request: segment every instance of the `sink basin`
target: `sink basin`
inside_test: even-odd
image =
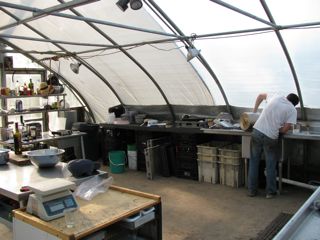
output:
[[[316,126],[310,126],[309,129],[308,128],[310,134],[312,134],[319,135],[320,133],[320,127]]]
[[[293,132],[290,134],[299,135],[305,135],[303,136],[309,135],[320,136],[320,132],[316,131],[302,131],[298,132]]]
[[[320,135],[320,132],[318,131],[309,131],[309,134],[318,135]]]
[[[297,128],[292,131],[292,134],[299,135],[320,135],[320,126],[318,124],[314,124],[314,125],[305,126],[301,126]]]

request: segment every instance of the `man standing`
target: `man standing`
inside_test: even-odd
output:
[[[299,102],[299,98],[296,94],[290,93],[287,97],[279,96],[272,98],[260,115],[253,127],[251,143],[251,156],[249,164],[248,189],[249,191],[248,196],[253,197],[257,195],[258,185],[259,165],[262,152],[264,152],[266,163],[266,198],[272,198],[277,194],[276,175],[276,168],[279,154],[279,133],[284,134],[291,128],[292,124],[296,124],[297,114],[295,107]],[[267,100],[267,94],[263,93],[258,95],[255,104],[253,112],[257,112],[258,108],[263,100]]]

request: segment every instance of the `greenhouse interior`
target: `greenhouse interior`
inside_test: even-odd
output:
[[[316,0],[292,1],[284,0],[60,0],[0,0],[0,71],[1,93],[0,130],[0,239],[79,240],[129,239],[144,240],[207,240],[320,239],[320,161],[320,107],[319,68],[317,63],[320,59],[320,2]]]

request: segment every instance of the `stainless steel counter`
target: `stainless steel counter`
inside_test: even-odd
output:
[[[290,132],[284,135],[282,139],[282,153],[281,160],[279,163],[279,190],[281,193],[282,189],[282,183],[285,183],[302,187],[314,190],[318,187],[313,185],[306,183],[304,183],[296,181],[290,179],[290,158],[286,158],[285,155],[286,151],[285,146],[285,141],[288,140],[293,140],[314,141],[319,141],[320,139],[320,133],[318,132],[300,131],[302,132]],[[282,167],[283,163],[286,159],[287,161],[287,178],[283,178],[282,175]]]
[[[303,132],[298,132],[294,133],[290,132],[290,133],[284,135],[284,138],[287,139],[293,139],[310,140],[320,140],[320,133],[316,132],[302,131]]]
[[[288,240],[315,239],[319,239],[320,233],[320,203],[320,188],[318,188],[309,198],[303,205],[273,239],[274,240]]]
[[[246,131],[239,129],[220,129],[198,128],[175,127],[167,128],[147,127],[143,127],[136,125],[129,124],[125,125],[105,124],[101,125],[107,129],[115,129],[113,128],[121,129],[137,131],[165,132],[172,133],[177,133],[188,134],[186,133],[203,134],[233,136],[241,137],[242,153],[242,158],[244,158],[245,164],[245,180],[247,185],[247,172],[248,162],[250,158],[250,151],[251,131]],[[308,184],[295,181],[291,180],[289,174],[288,174],[288,178],[282,178],[282,166],[284,159],[284,155],[286,150],[284,148],[284,142],[287,140],[305,140],[316,141],[320,140],[320,133],[310,131],[301,131],[303,132],[294,133],[290,132],[286,134],[282,137],[282,156],[279,162],[279,179],[278,177],[279,185],[279,191],[282,192],[282,182],[312,189],[315,189],[315,186]],[[288,170],[290,167],[288,164]],[[290,173],[289,169],[288,173]]]
[[[204,133],[209,134],[217,134],[226,135],[243,136],[251,136],[251,132],[250,131],[246,131],[238,129],[216,129],[203,128],[199,129]]]
[[[88,133],[82,132],[73,132],[72,134],[68,135],[60,136],[56,135],[56,136],[53,135],[48,132],[43,132],[41,138],[38,138],[34,140],[26,141],[22,141],[23,146],[24,145],[37,143],[44,142],[49,142],[62,141],[67,139],[78,138],[80,139],[80,143],[82,158],[85,158],[85,153],[83,136],[87,134]],[[9,139],[11,140],[4,141],[0,141],[0,144],[3,145],[11,147],[13,144],[13,139]]]
[[[0,194],[16,201],[20,202],[27,200],[28,196],[31,192],[21,192],[20,189],[23,186],[28,186],[32,183],[39,182],[54,178],[65,178],[78,184],[87,178],[77,179],[71,176],[70,177],[70,173],[64,170],[67,164],[61,162],[52,168],[38,168],[33,165],[23,166],[18,166],[14,164],[10,163],[0,166]],[[107,173],[100,171],[98,173],[107,177]]]

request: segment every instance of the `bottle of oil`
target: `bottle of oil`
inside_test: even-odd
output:
[[[34,95],[34,85],[32,81],[32,79],[30,79],[29,82],[28,87],[30,91],[30,95]]]
[[[18,123],[17,121],[15,124],[15,126],[14,139],[14,150],[16,155],[18,155],[22,154],[22,135],[19,130]]]

